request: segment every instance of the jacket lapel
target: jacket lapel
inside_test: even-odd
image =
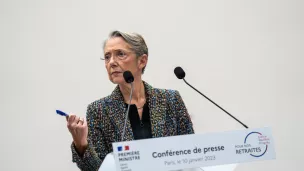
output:
[[[165,136],[165,128],[166,100],[165,93],[157,92],[160,90],[157,90],[152,87],[148,83],[144,82],[145,89],[147,101],[149,106],[150,115],[151,129],[153,138],[161,137]],[[121,137],[123,132],[126,113],[127,108],[125,106],[124,99],[122,93],[117,85],[110,97],[111,101],[111,106],[108,111],[109,111],[109,116],[111,121],[115,126],[115,130],[119,130],[115,141],[121,141]],[[133,133],[129,119],[127,119],[126,129],[124,139],[124,141],[130,141],[134,139]]]
[[[122,137],[124,126],[125,121],[125,117],[127,117],[129,116],[126,116],[126,112],[127,108],[125,106],[124,99],[119,88],[119,86],[116,86],[116,87],[112,93],[111,96],[112,104],[110,109],[109,110],[109,116],[112,122],[115,126],[115,129],[117,133],[116,141],[122,141]],[[129,119],[127,119],[126,128],[125,130],[124,141],[130,141],[134,139],[133,134],[131,127],[131,125]]]
[[[146,91],[146,97],[148,101],[150,113],[150,118],[152,133],[153,138],[162,137],[165,135],[165,126],[166,100],[165,93],[161,93],[145,82],[144,83]]]

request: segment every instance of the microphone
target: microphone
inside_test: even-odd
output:
[[[220,106],[214,102],[209,98],[203,94],[191,85],[184,79],[186,74],[185,74],[184,70],[180,67],[176,67],[174,70],[174,72],[177,78],[179,79],[183,79],[186,84],[190,86],[190,87],[196,91],[204,97],[215,105],[223,111],[234,119],[246,128],[248,129],[248,126],[243,123],[236,118]]]
[[[123,76],[126,82],[128,83],[132,83],[134,80],[134,78],[131,72],[129,71],[125,71],[123,74]]]
[[[128,107],[125,115],[125,120],[123,129],[122,138],[121,136],[121,141],[124,141],[125,130],[126,128],[127,120],[129,112],[131,102],[133,91],[133,84],[134,78],[131,72],[129,71],[125,71],[123,74],[124,79],[126,82],[131,84],[131,92],[130,94]]]

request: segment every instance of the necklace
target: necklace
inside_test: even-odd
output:
[[[144,105],[141,107],[137,107],[137,109],[143,109],[145,105],[146,101],[146,100],[145,98]]]

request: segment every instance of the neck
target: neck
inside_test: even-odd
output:
[[[142,78],[136,79],[135,77],[133,84],[133,93],[131,103],[136,103],[144,99],[145,99],[145,90],[143,82],[141,79]],[[129,98],[131,91],[131,84],[128,84],[127,83],[119,85],[121,91],[125,102],[128,103],[130,99]]]

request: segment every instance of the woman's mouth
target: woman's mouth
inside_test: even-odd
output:
[[[112,72],[111,75],[117,75],[123,72],[114,71],[116,72]]]

